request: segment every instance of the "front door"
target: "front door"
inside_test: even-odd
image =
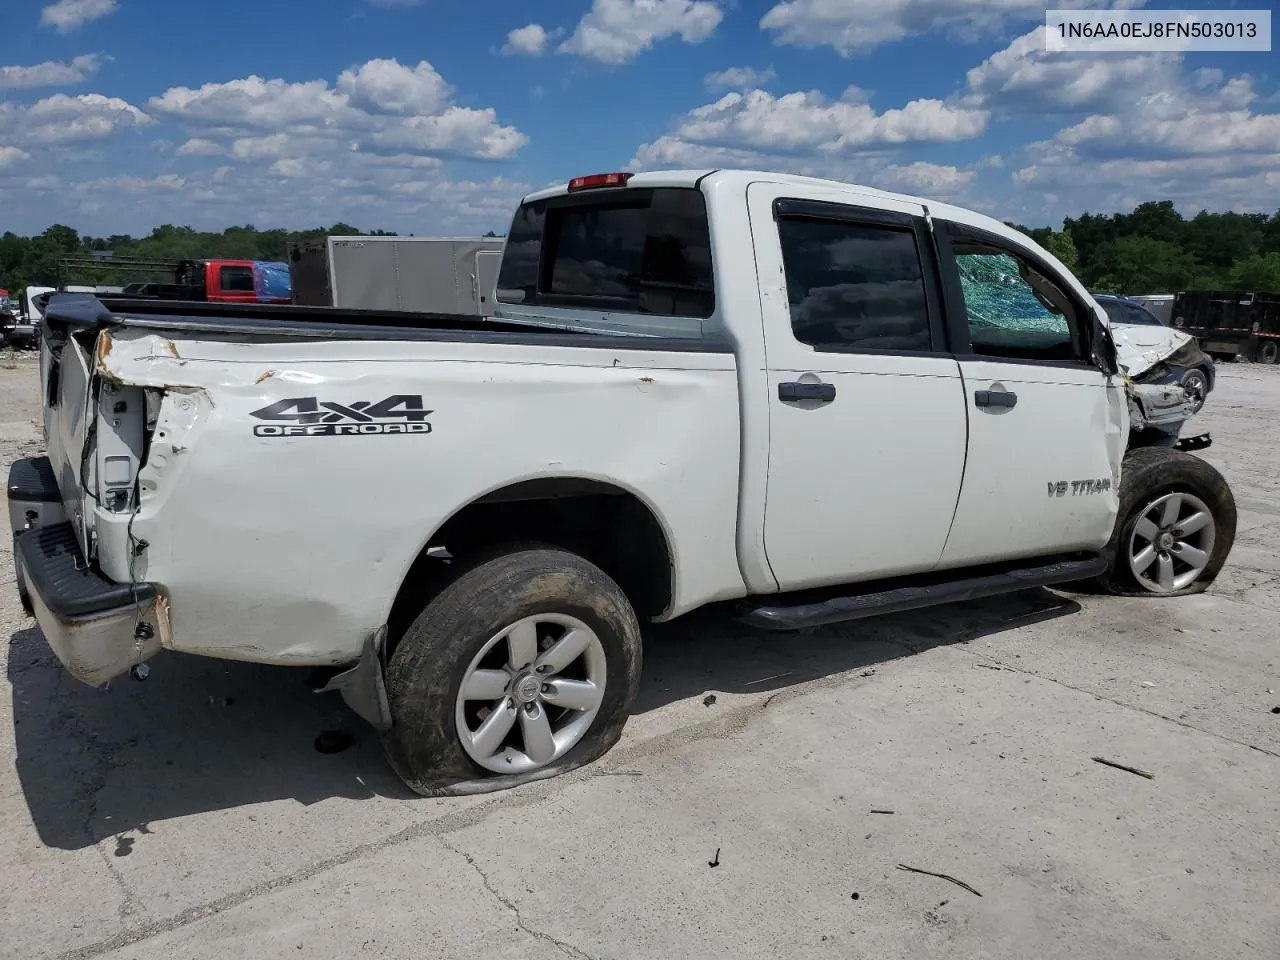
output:
[[[1091,306],[1031,250],[984,231],[936,220],[951,332],[959,357],[969,415],[969,446],[962,491],[941,566],[949,567],[1102,548],[1108,540],[1118,507],[1118,452],[1124,450],[1118,388],[1090,361]]]
[[[939,562],[957,501],[965,457],[966,433],[964,392],[956,360],[944,352],[941,296],[934,254],[921,205],[868,196],[864,207],[845,191],[793,200],[784,185],[757,182],[749,187],[748,200],[763,314],[769,405],[769,460],[765,515],[765,550],[779,588],[791,590],[930,570]]]

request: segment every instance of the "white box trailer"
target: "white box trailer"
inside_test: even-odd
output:
[[[497,277],[504,241],[503,237],[407,237],[355,236],[333,237],[296,247],[290,253],[295,303],[352,309],[450,313],[484,316],[492,315]]]

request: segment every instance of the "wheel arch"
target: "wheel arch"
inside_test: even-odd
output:
[[[597,564],[619,584],[641,618],[660,619],[671,609],[676,595],[677,561],[671,529],[661,511],[643,494],[626,484],[586,474],[526,477],[498,484],[457,508],[424,539],[403,574],[386,620],[392,644],[422,606],[450,580],[451,561],[506,542],[536,542],[568,549]]]

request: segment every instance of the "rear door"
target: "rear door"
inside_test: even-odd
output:
[[[969,413],[969,446],[962,490],[942,564],[948,567],[1101,548],[1108,541],[1118,505],[1118,451],[1123,451],[1123,400],[1091,359],[1092,307],[1034,251],[1003,237],[965,225],[935,219],[953,343],[957,351]]]
[[[923,206],[868,196],[862,206],[845,191],[794,199],[794,187],[756,182],[747,191],[763,313],[769,398],[769,460],[765,517],[765,545],[770,566],[782,590],[864,580],[929,570],[939,562],[960,491],[966,444],[965,402],[957,361],[945,352],[941,294]]]

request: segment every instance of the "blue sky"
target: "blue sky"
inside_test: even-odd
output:
[[[1108,212],[1167,197],[1191,214],[1202,208],[1275,211],[1280,205],[1280,66],[1275,53],[1048,54],[1043,41],[1044,6],[1020,0],[558,0],[536,4],[493,0],[225,0],[188,4],[157,0],[4,0],[0,62],[0,231],[35,232],[59,221],[91,234],[142,233],[165,221],[216,230],[231,224],[302,227],[342,222],[422,234],[505,230],[514,203],[525,191],[584,173],[641,168],[734,166],[802,172],[945,199],[1037,226],[1088,210]],[[1108,3],[1062,0],[1053,6],[1102,7]],[[1112,6],[1188,6],[1120,0]]]

